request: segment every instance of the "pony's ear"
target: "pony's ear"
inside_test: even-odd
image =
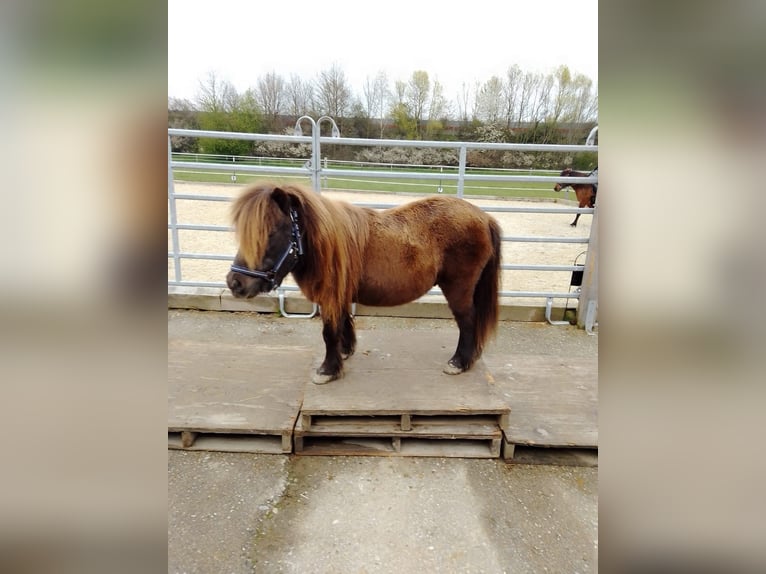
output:
[[[271,196],[272,200],[276,202],[278,206],[285,214],[285,215],[289,215],[292,204],[292,200],[290,195],[283,189],[279,187],[275,187],[272,191]]]

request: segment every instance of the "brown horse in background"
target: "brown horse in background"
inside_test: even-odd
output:
[[[467,201],[450,196],[433,196],[380,212],[331,199],[299,186],[264,183],[248,188],[233,202],[232,215],[239,248],[227,278],[227,285],[235,297],[248,298],[275,289],[290,271],[304,295],[320,306],[326,351],[324,360],[313,379],[318,385],[342,377],[343,361],[355,351],[356,337],[351,309],[354,302],[372,306],[396,306],[416,300],[436,285],[441,288],[459,328],[458,348],[443,370],[449,374],[457,374],[469,369],[481,355],[484,345],[497,326],[501,254],[501,229],[495,219]]]
[[[567,187],[571,187],[574,189],[579,208],[590,207],[594,207],[596,198],[597,186],[592,184],[580,183],[557,183],[554,187],[554,191],[558,192]],[[593,174],[572,170],[574,169],[568,168],[559,173],[561,176],[570,177],[587,177]],[[570,225],[575,227],[581,214],[577,213],[574,220]]]

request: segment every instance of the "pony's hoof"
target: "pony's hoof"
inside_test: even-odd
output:
[[[312,383],[319,385],[325,384],[337,379],[341,377],[337,373],[336,375],[315,373],[312,378]]]
[[[455,365],[451,362],[450,363],[449,361],[443,370],[444,373],[451,375],[456,375],[461,373],[464,372],[464,369]]]

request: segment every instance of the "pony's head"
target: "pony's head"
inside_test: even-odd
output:
[[[554,191],[558,192],[572,184],[566,183],[556,183],[554,187]],[[565,168],[559,175],[567,177],[572,175],[573,170],[570,168]]]
[[[303,251],[301,234],[296,207],[287,191],[270,185],[259,185],[247,189],[233,202],[231,214],[238,245],[238,251],[226,279],[229,288],[234,296],[240,298],[251,298],[263,292],[267,292],[279,286],[284,278],[296,266]]]

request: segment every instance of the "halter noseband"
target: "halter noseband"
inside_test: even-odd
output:
[[[269,292],[279,286],[286,275],[294,268],[298,261],[300,256],[304,254],[297,212],[292,207],[289,214],[291,221],[291,236],[290,241],[284,253],[272,269],[267,271],[253,270],[243,267],[235,265],[230,266],[231,271],[243,274],[251,277],[263,279],[269,282]]]

